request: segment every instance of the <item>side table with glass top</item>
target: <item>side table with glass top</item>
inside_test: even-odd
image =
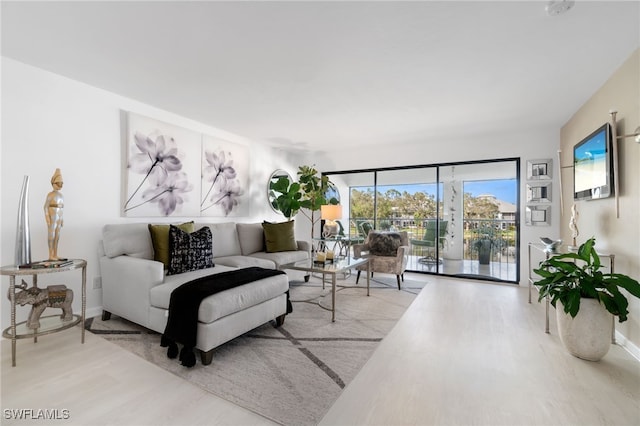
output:
[[[10,281],[8,294],[11,305],[11,325],[3,331],[3,337],[11,339],[12,349],[12,366],[16,366],[16,339],[33,338],[36,344],[38,336],[49,334],[64,330],[81,323],[81,343],[84,343],[85,337],[85,332],[84,325],[86,313],[86,270],[87,262],[82,259],[72,259],[72,263],[65,266],[54,268],[19,268],[14,265],[4,266],[0,268],[0,275],[5,276],[9,276]],[[40,318],[40,327],[36,329],[28,329],[26,320],[16,324],[16,276],[32,276],[32,288],[37,288],[38,275],[65,272],[74,270],[80,270],[82,279],[81,283],[81,315],[74,314],[72,319],[67,321],[63,321],[59,314]]]
[[[333,250],[337,256],[348,257],[350,256],[350,249],[353,244],[359,244],[364,242],[364,238],[360,237],[334,236],[329,237],[314,237],[313,240],[318,242],[318,251]]]

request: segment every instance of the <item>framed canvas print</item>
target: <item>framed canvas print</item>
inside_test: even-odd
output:
[[[246,146],[205,135],[202,142],[201,183],[199,206],[199,215],[204,216],[227,216],[231,217],[248,216],[250,196],[249,189],[249,151]]]
[[[129,217],[188,216],[199,216],[200,158],[201,134],[187,129],[129,112],[126,116],[126,142],[124,175],[123,182],[124,186],[122,208],[123,215]]]
[[[537,160],[527,160],[527,180],[550,180],[552,176],[552,159],[541,159]]]
[[[528,183],[526,186],[526,198],[527,202],[534,203],[551,203],[551,182],[546,183]]]
[[[526,206],[525,219],[526,225],[533,226],[549,226],[551,223],[550,210],[550,206]]]

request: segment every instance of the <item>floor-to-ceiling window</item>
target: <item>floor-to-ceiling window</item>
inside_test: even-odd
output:
[[[518,223],[519,177],[519,159],[501,159],[471,162],[332,172],[326,173],[341,193],[344,219],[351,238],[364,238],[369,229],[388,231],[407,231],[410,242],[410,256],[408,266],[410,271],[495,280],[515,283],[519,281]]]

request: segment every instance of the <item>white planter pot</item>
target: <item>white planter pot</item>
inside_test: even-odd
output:
[[[578,313],[574,319],[564,312],[564,308],[561,303],[557,303],[556,314],[559,334],[562,341],[567,350],[573,355],[579,358],[591,361],[597,361],[604,357],[609,350],[611,344],[612,322],[612,316],[597,300],[582,298],[580,302],[580,308]]]

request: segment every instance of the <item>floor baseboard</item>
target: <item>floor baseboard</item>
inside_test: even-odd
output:
[[[637,360],[640,362],[640,347],[639,347],[627,339],[623,334],[616,330],[615,333],[616,344],[617,344],[623,348],[633,356]]]

